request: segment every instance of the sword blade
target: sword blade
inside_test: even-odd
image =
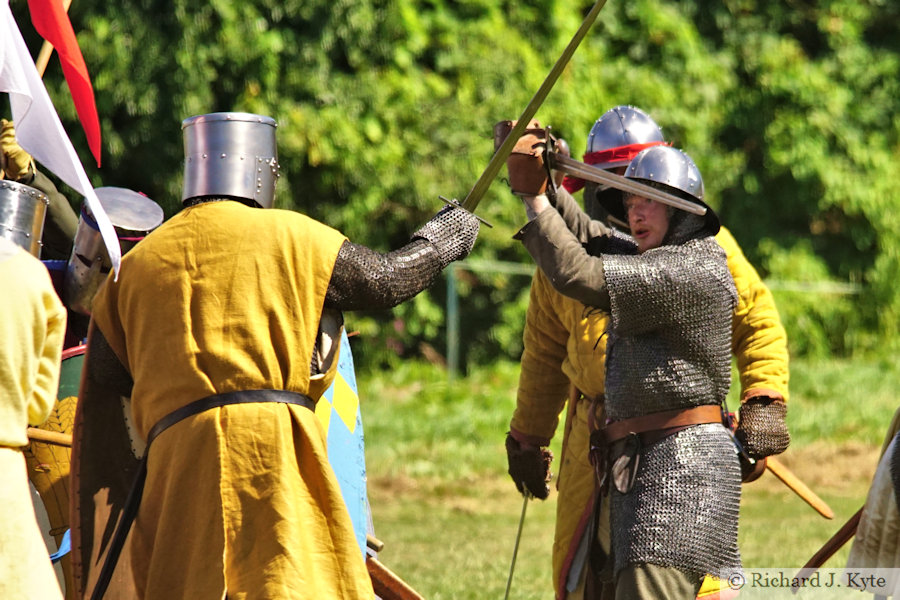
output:
[[[696,215],[706,215],[706,208],[650,186],[581,162],[556,152],[548,152],[551,167],[582,179],[605,185],[663,203]]]
[[[497,150],[481,175],[462,203],[462,207],[473,212],[491,184],[496,177],[516,143],[543,102],[596,18],[599,12],[605,4],[607,0],[597,0],[577,31],[517,121],[505,140]]]
[[[523,505],[519,522],[512,558],[506,589],[504,600],[508,600],[511,587],[518,550],[521,537],[528,503],[531,495],[525,492],[524,497]]]

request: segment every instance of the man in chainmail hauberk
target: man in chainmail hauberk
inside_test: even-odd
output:
[[[567,409],[559,465],[556,527],[552,558],[554,591],[558,600],[580,600],[600,597],[605,559],[609,552],[609,502],[598,502],[599,485],[589,458],[591,425],[602,424],[608,313],[557,292],[539,268],[533,278],[527,314],[517,402],[507,439],[510,472],[519,490],[540,498],[548,497],[551,455],[547,447],[555,433],[564,404]],[[732,318],[732,351],[737,360],[744,414],[752,414],[758,405],[788,400],[788,355],[786,337],[772,295],[726,228],[722,226],[715,240],[723,247],[738,293],[738,303]],[[643,149],[665,143],[661,128],[642,110],[632,106],[617,106],[604,113],[590,128],[584,162],[622,175],[633,157]],[[620,190],[567,177],[555,192],[560,205],[575,206],[570,194],[584,188],[583,204],[588,216],[626,231]],[[606,228],[592,225],[581,232],[585,237],[602,236]],[[761,459],[754,472],[746,472],[747,481],[760,473]],[[610,218],[610,209],[620,216]],[[569,403],[566,397],[566,388],[570,388]],[[711,580],[704,587],[715,585]]]
[[[664,145],[643,149],[630,163],[625,176],[657,186],[707,210],[704,218],[632,194],[625,199],[624,216],[634,237],[630,249],[614,231],[589,218],[564,194],[546,194],[548,181],[542,159],[545,133],[534,129],[520,139],[508,161],[511,188],[525,201],[529,223],[517,234],[556,290],[585,304],[609,312],[605,391],[605,422],[591,435],[592,459],[611,512],[611,550],[616,598],[694,598],[706,573],[726,577],[741,570],[736,533],[742,474],[734,441],[724,425],[721,406],[730,384],[731,319],[737,296],[723,250],[712,237],[720,229],[717,215],[704,204],[700,173],[687,154]],[[762,455],[782,452],[788,443],[783,407],[769,402],[754,419],[752,409],[742,418],[737,435]]]
[[[122,421],[121,396],[130,404],[130,444],[145,443],[146,475],[141,501],[108,589],[145,599],[230,598],[288,598],[371,599],[374,593],[338,484],[327,460],[325,434],[313,410],[335,375],[343,310],[390,308],[426,289],[449,263],[467,256],[478,234],[478,220],[465,210],[447,206],[415,233],[407,245],[385,254],[352,242],[337,231],[302,214],[271,208],[278,171],[274,119],[243,113],[216,113],[189,118],[183,122],[186,155],[182,211],[155,230],[123,258],[118,281],[110,277],[95,297],[75,439],[76,526],[72,530],[79,590],[90,592],[100,569],[95,557],[104,550],[110,532],[92,521],[107,506],[120,507],[122,494],[103,482],[100,462],[115,463],[107,443],[118,434],[106,414],[116,407]]]

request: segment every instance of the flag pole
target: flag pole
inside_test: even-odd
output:
[[[35,64],[39,75],[42,79],[49,62],[49,60],[54,50],[53,46],[50,42],[45,40],[42,46]],[[68,12],[72,0],[62,0],[62,5],[65,12]]]

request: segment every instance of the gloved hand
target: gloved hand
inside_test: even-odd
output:
[[[544,162],[543,154],[548,142],[548,134],[546,129],[542,129],[537,121],[533,120],[516,143],[507,159],[510,187],[516,195],[535,196],[542,194],[547,190],[549,179],[549,171]],[[503,121],[496,124],[494,128],[495,151],[507,136],[514,125],[515,121]]]
[[[785,420],[787,408],[783,401],[765,397],[756,397],[748,400],[742,405],[739,411],[738,425],[735,431],[735,436],[750,457],[757,460],[784,452],[790,443],[790,437]]]
[[[0,163],[0,167],[3,171],[2,178],[20,182],[30,182],[34,175],[34,165],[32,157],[18,143],[13,122],[5,119],[0,119]]]
[[[520,493],[525,494],[526,490],[533,496],[542,500],[547,498],[549,494],[549,482],[551,478],[550,467],[553,457],[549,449],[537,446],[522,446],[511,434],[507,434],[506,447],[508,458],[508,471]]]
[[[424,239],[430,242],[436,249],[441,261],[441,268],[446,267],[449,263],[466,257],[472,250],[479,231],[479,221],[472,213],[463,209],[448,205],[443,208],[421,228],[413,234],[411,239]]]

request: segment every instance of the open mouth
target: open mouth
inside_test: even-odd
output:
[[[648,228],[640,226],[632,229],[632,234],[634,238],[642,238],[647,236],[651,232]]]

